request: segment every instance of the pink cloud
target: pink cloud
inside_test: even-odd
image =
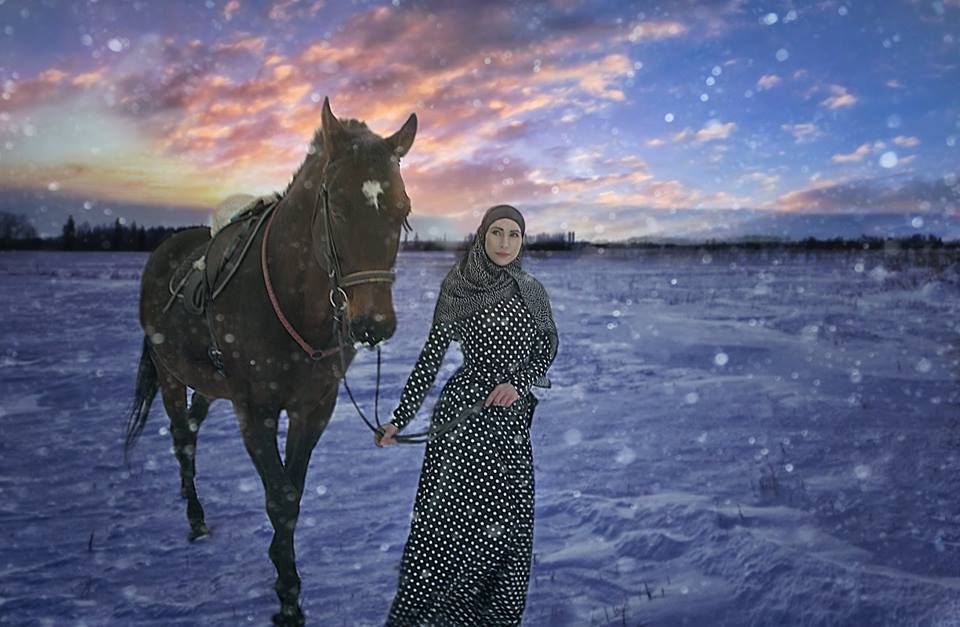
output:
[[[838,85],[830,85],[829,90],[832,95],[821,101],[821,105],[831,109],[836,109],[850,107],[854,105],[858,100],[855,96],[847,92],[846,88]]]
[[[224,19],[228,21],[232,20],[233,15],[240,9],[240,4],[238,0],[229,0],[224,6],[223,13]]]
[[[781,128],[791,133],[794,137],[796,144],[804,144],[813,142],[823,134],[815,124],[811,123],[800,123],[796,124],[782,124]]]
[[[871,151],[871,147],[869,143],[866,143],[859,146],[854,152],[845,154],[836,154],[831,157],[832,161],[839,163],[852,162],[857,162],[863,160]]]
[[[895,145],[906,147],[915,147],[921,143],[918,137],[910,136],[904,136],[900,135],[902,136],[897,136],[892,140]]]
[[[763,75],[757,82],[757,89],[760,91],[771,89],[782,81],[780,77],[774,74],[770,74],[768,75]]]
[[[729,138],[732,132],[737,129],[737,124],[732,122],[722,123],[716,120],[710,120],[706,126],[697,132],[693,143],[700,144],[712,141],[716,141]]]
[[[915,177],[908,178],[901,175],[867,178],[844,181],[827,181],[819,182],[810,188],[792,191],[780,197],[772,204],[782,210],[794,212],[812,211],[834,213],[854,213],[883,212],[890,213],[917,212],[950,213],[960,204],[960,185],[956,185],[957,178],[924,179]]]
[[[629,41],[636,43],[637,42],[652,40],[654,41],[659,40],[680,37],[686,34],[689,29],[687,25],[681,22],[673,20],[665,21],[643,21],[636,24],[632,29],[627,37]]]

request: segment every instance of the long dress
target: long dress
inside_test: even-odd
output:
[[[398,589],[386,625],[519,625],[525,608],[533,541],[534,481],[530,426],[537,400],[530,390],[531,384],[545,374],[551,363],[545,334],[537,328],[519,293],[455,323],[433,323],[424,347],[405,386],[392,421],[400,430],[412,419],[434,381],[451,341],[459,340],[465,361],[444,386],[433,411],[432,422],[438,426],[460,415],[466,408],[475,408],[458,426],[427,443],[412,515],[410,533],[402,554]],[[483,407],[483,402],[498,383],[510,382],[521,396],[510,407],[496,406]]]

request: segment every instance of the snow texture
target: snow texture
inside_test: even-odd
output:
[[[529,258],[524,263],[549,290],[562,341],[549,390],[534,389],[541,401],[532,427],[537,493],[533,566],[525,625],[960,625],[960,420],[958,416],[958,286],[955,267],[941,274],[911,263],[902,253],[694,254]],[[0,253],[3,322],[0,332],[0,624],[264,625],[277,607],[267,549],[272,531],[264,511],[262,486],[244,450],[229,402],[216,402],[201,430],[197,456],[198,488],[213,534],[193,544],[187,543],[188,525],[165,415],[158,399],[129,469],[122,463],[122,434],[142,339],[136,316],[142,253]],[[381,625],[392,600],[423,454],[422,446],[377,447],[343,391],[334,417],[313,455],[296,540],[307,622],[316,625]],[[423,344],[441,279],[453,258],[451,254],[402,253],[395,292],[399,332],[384,345],[380,414],[386,420]],[[373,411],[376,353],[360,351],[347,380],[369,413]],[[422,429],[441,383],[462,360],[454,344],[412,430]]]

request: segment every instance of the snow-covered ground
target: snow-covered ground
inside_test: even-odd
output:
[[[550,293],[562,341],[549,390],[534,389],[541,400],[533,426],[537,484],[535,550],[525,625],[960,625],[960,426],[958,281],[955,266],[942,275],[885,253],[745,254],[702,252],[573,258],[569,253],[525,260]],[[213,535],[192,545],[162,405],[157,401],[129,469],[122,463],[122,433],[142,340],[137,321],[138,280],[144,253],[0,253],[0,624],[261,625],[277,608],[267,547],[271,533],[258,477],[243,448],[229,403],[216,402],[200,432],[197,485]],[[313,625],[380,625],[392,599],[423,452],[418,446],[377,447],[343,391],[339,405],[313,456],[297,536],[303,607]],[[382,416],[389,413],[425,339],[435,292],[453,254],[409,253],[400,256],[395,294],[399,332],[383,346]],[[352,389],[372,413],[376,352],[361,351],[347,376]],[[437,383],[410,429],[424,427],[440,385],[462,359],[453,344]]]

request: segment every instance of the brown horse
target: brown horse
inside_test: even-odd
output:
[[[244,229],[252,220],[237,220],[224,227],[211,242],[208,228],[186,229],[164,241],[149,257],[141,278],[140,321],[145,334],[133,407],[127,423],[126,454],[142,431],[158,388],[169,419],[193,539],[208,533],[194,483],[196,435],[213,399],[231,400],[247,450],[263,482],[267,513],[275,531],[268,551],[277,571],[276,590],[282,609],[272,617],[275,624],[304,624],[299,602],[300,581],[295,562],[294,537],[309,459],[334,410],[340,380],[356,353],[355,341],[372,346],[393,335],[396,325],[392,299],[392,282],[401,228],[410,228],[407,219],[411,207],[400,172],[399,160],[411,148],[418,124],[413,114],[398,132],[385,139],[371,132],[362,121],[336,119],[325,98],[319,127],[304,161],[270,215],[266,228]],[[195,268],[206,273],[231,250],[235,253],[241,232],[245,233],[251,254],[242,254],[212,300],[209,294],[203,314],[190,313],[185,304],[172,307],[175,278],[203,247],[207,254]],[[276,446],[280,410],[286,410],[289,422],[283,459]],[[349,333],[340,356],[333,320],[339,319]],[[185,388],[195,390],[188,408]]]

